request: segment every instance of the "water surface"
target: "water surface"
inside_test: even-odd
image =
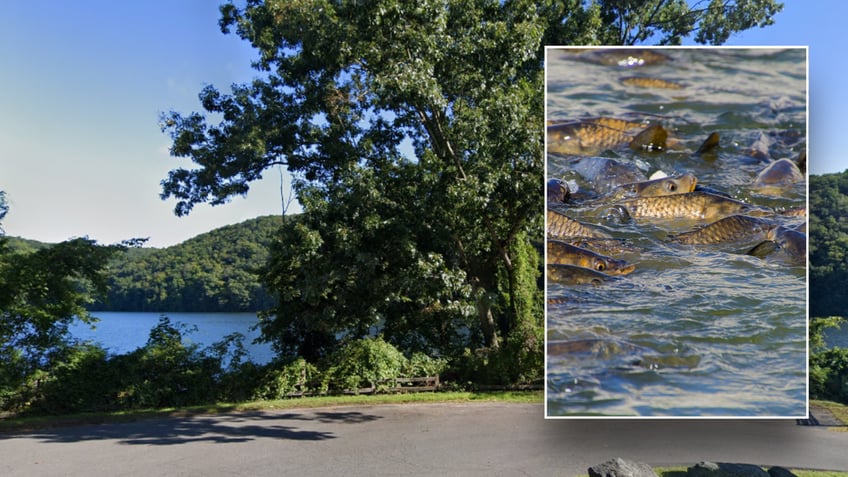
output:
[[[727,247],[670,245],[668,235],[693,229],[693,222],[619,220],[584,212],[564,210],[567,214],[598,226],[617,237],[628,238],[638,251],[621,256],[636,265],[635,273],[599,286],[565,286],[549,281],[546,294],[558,302],[547,306],[546,412],[548,416],[601,415],[730,417],[741,416],[797,417],[806,415],[807,378],[806,337],[806,268],[757,258]],[[806,147],[806,53],[804,49],[664,49],[671,60],[661,65],[632,68],[587,63],[578,59],[579,53],[549,49],[547,67],[547,119],[561,120],[606,116],[663,124],[679,142],[675,148],[660,152],[617,150],[600,154],[636,163],[648,176],[658,169],[668,174],[693,172],[699,183],[730,194],[734,198],[780,211],[806,205],[806,181],[778,191],[763,191],[750,187],[755,176],[770,161],[785,157],[795,159]],[[646,89],[623,85],[620,79],[629,76],[653,76],[686,85],[680,90]],[[546,176],[566,179],[578,187],[588,187],[560,156],[548,155]],[[716,154],[700,155],[693,153],[712,131],[721,134],[720,146]],[[756,156],[751,150],[766,150],[768,157]],[[780,220],[805,222],[805,218]]]
[[[252,328],[258,321],[256,313],[181,313],[119,312],[94,312],[91,314],[100,319],[93,330],[90,326],[80,323],[73,324],[70,331],[73,337],[83,340],[89,340],[99,343],[112,354],[123,354],[131,352],[146,344],[151,329],[157,325],[161,315],[167,316],[173,324],[182,323],[192,330],[183,339],[198,344],[202,348],[213,344],[228,335],[237,332],[242,333],[245,337],[244,344],[250,354],[246,359],[262,364],[270,361],[274,357],[270,345],[252,343],[255,338],[259,337],[259,331]]]

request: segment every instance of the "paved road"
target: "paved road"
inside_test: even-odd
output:
[[[800,426],[793,420],[552,420],[544,421],[542,405],[491,403],[365,406],[241,413],[148,420],[129,423],[54,429],[16,436],[0,434],[0,476],[149,476],[156,475],[250,476],[281,475],[532,475],[572,476],[586,473],[588,467],[618,456],[655,464],[689,464],[706,460],[840,470],[848,470],[848,434],[821,427]]]

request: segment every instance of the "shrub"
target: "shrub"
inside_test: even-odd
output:
[[[811,398],[830,400],[848,404],[848,349],[833,348],[812,354],[810,361]]]
[[[253,394],[252,399],[281,399],[291,394],[308,393],[316,393],[320,391],[321,385],[321,376],[317,367],[301,357],[286,365],[272,364],[267,366],[267,370]]]
[[[434,376],[443,373],[447,366],[447,360],[443,358],[433,358],[421,352],[415,352],[403,365],[401,371],[401,375],[405,377],[421,377]]]
[[[324,389],[332,391],[357,390],[364,386],[375,386],[375,392],[383,391],[396,386],[395,379],[400,376],[401,370],[406,362],[404,355],[396,348],[381,337],[375,338],[366,338],[350,341],[344,344],[329,357],[329,366],[324,377]]]

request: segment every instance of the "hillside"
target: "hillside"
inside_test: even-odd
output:
[[[848,172],[810,176],[809,194],[809,249],[810,267],[809,290],[809,312],[811,317],[848,316],[848,295],[844,294],[848,286]]]
[[[272,306],[272,298],[262,287],[255,272],[266,263],[268,255],[268,246],[284,220],[281,216],[264,216],[216,229],[167,248],[131,248],[112,262],[109,267],[109,291],[104,300],[93,303],[88,309],[95,311],[208,312],[256,311]],[[9,236],[9,247],[24,252],[31,251],[49,244]]]
[[[164,249],[132,249],[110,266],[110,289],[105,301],[93,304],[91,309],[101,311],[168,311],[173,312],[254,311],[271,307],[272,299],[259,283],[256,271],[264,265],[268,256],[268,246],[282,223],[283,218],[279,216],[266,216],[219,228]]]

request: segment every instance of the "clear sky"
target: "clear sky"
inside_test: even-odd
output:
[[[150,237],[149,246],[169,246],[216,227],[262,215],[281,213],[280,176],[277,170],[269,170],[262,182],[252,186],[248,196],[217,207],[199,204],[187,218],[173,216],[174,200],[162,201],[160,181],[175,167],[192,167],[191,161],[169,157],[170,138],[158,128],[159,113],[172,109],[185,113],[202,110],[196,95],[206,83],[228,91],[231,84],[250,81],[256,73],[250,67],[255,51],[237,36],[222,34],[218,26],[217,0],[141,1],[86,0],[81,2],[40,0],[4,2],[0,25],[0,190],[6,191],[10,209],[2,225],[8,235],[55,242],[86,235],[105,244],[133,237]]]
[[[279,171],[269,171],[261,182],[254,184],[246,198],[237,198],[225,206],[198,205],[188,217],[173,216],[174,201],[160,201],[160,181],[175,167],[192,167],[190,162],[169,157],[170,140],[158,127],[158,113],[172,109],[185,113],[201,110],[196,94],[208,83],[228,92],[229,84],[249,81],[256,73],[249,67],[256,53],[235,35],[223,35],[218,28],[218,0],[141,1],[87,0],[79,2],[37,0],[3,2],[0,26],[0,190],[5,190],[11,208],[2,225],[8,235],[53,242],[84,235],[106,244],[134,237],[150,237],[149,246],[167,246],[220,226],[258,216],[282,212]],[[848,105],[843,29],[848,7],[843,1],[807,2],[788,0],[773,26],[733,36],[728,45],[810,45],[810,169],[812,173],[841,172],[848,167],[843,151],[848,147],[848,135],[841,127],[842,108]]]

